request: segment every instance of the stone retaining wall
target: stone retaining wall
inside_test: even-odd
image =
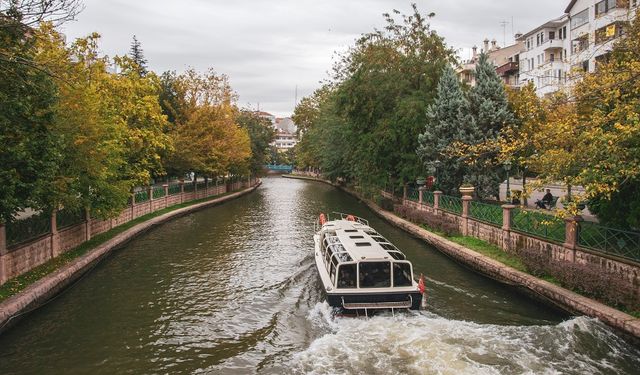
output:
[[[11,248],[6,248],[5,241],[5,227],[0,224],[0,285],[12,278],[20,275],[71,249],[75,248],[95,235],[99,234],[139,217],[158,210],[195,199],[201,199],[227,193],[227,187],[234,191],[246,187],[255,185],[256,179],[252,178],[227,184],[209,186],[208,188],[193,192],[185,193],[183,187],[179,193],[168,196],[168,185],[165,185],[165,196],[142,202],[132,204],[126,208],[116,218],[103,220],[91,218],[84,222],[58,231],[55,227],[55,217],[52,218],[52,229],[51,233]]]

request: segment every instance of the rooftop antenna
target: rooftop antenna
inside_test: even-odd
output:
[[[506,46],[506,27],[509,23],[508,21],[504,20],[505,21],[501,21],[500,24],[502,26],[503,30],[503,46]]]
[[[511,20],[511,32],[512,30],[511,36],[514,37],[514,45],[516,41],[515,41],[514,24],[514,18],[512,15]]]
[[[295,104],[294,108],[297,107],[298,101],[298,87],[296,84],[295,89]]]

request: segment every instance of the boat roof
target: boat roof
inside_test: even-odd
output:
[[[326,232],[335,232],[335,235],[354,261],[369,260],[403,260],[407,258],[392,244],[379,234],[372,228],[362,223],[345,220],[334,220],[326,223],[321,229]],[[392,256],[391,252],[397,255]]]

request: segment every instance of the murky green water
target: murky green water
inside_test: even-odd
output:
[[[571,317],[470,271],[377,218],[367,208],[349,196],[323,184],[269,177],[253,195],[172,221],[140,237],[99,264],[91,273],[48,305],[30,315],[0,337],[0,374],[208,374],[228,373],[425,374],[637,374],[640,367],[640,353],[596,320]],[[401,248],[413,262],[415,271],[428,275],[429,311],[361,319],[333,317],[323,298],[312,255],[313,221],[320,211],[351,212],[369,219],[371,225]]]

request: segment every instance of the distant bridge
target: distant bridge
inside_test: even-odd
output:
[[[293,165],[273,165],[269,164],[269,165],[264,166],[268,169],[272,171],[282,172],[291,173],[293,170]]]

